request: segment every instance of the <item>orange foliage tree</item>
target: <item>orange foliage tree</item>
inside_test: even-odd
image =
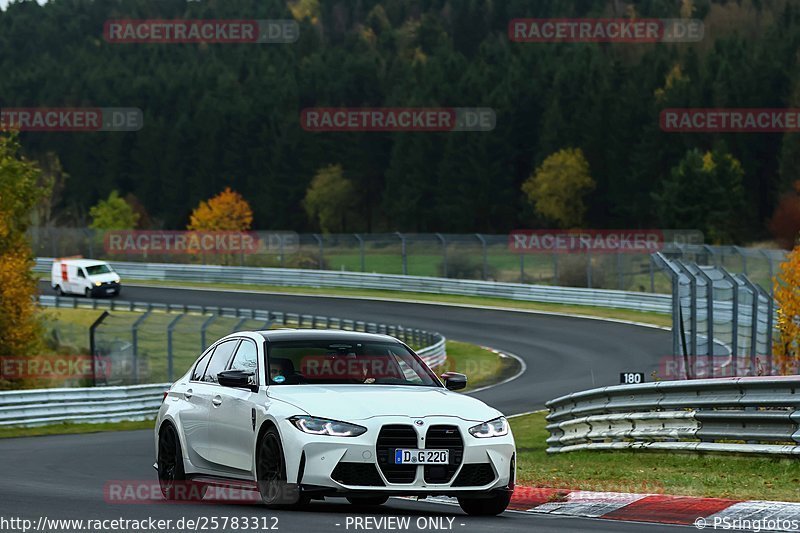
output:
[[[777,325],[780,333],[780,339],[774,350],[779,369],[781,374],[794,374],[800,362],[800,246],[796,246],[788,256],[786,261],[782,263],[774,284],[774,292],[776,301],[778,305],[778,321]]]
[[[39,184],[40,170],[35,164],[22,158],[20,154],[20,147],[16,135],[0,135],[0,356],[20,357],[34,354],[42,345],[42,328],[37,316],[37,308],[34,298],[37,293],[37,285],[32,273],[34,262],[33,255],[25,235],[34,206],[49,192]]]
[[[190,222],[187,229],[194,231],[245,231],[250,229],[253,219],[252,209],[247,201],[237,192],[227,187],[222,192],[207,201],[203,201],[195,208],[190,217]]]

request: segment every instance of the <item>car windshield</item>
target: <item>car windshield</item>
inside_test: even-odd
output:
[[[296,341],[271,343],[268,352],[269,384],[276,385],[328,384],[402,385],[440,387],[441,385],[432,372],[420,358],[401,344],[389,342],[350,342],[317,340],[315,341]]]
[[[108,265],[104,264],[97,265],[91,266],[86,267],[87,274],[90,276],[108,273],[113,272],[113,271]]]

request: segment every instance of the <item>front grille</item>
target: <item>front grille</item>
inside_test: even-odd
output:
[[[487,463],[479,463],[477,464],[465,464],[458,476],[452,484],[453,487],[482,486],[489,484],[496,478],[492,466]]]
[[[331,474],[333,480],[345,485],[358,486],[385,486],[375,466],[370,463],[362,463],[340,462]]]
[[[376,445],[378,464],[383,474],[390,483],[412,483],[416,477],[417,465],[397,465],[393,464],[395,449],[399,448],[416,449],[418,445],[417,434],[413,427],[408,425],[384,425],[379,433]]]
[[[424,478],[427,483],[448,483],[452,478],[462,461],[463,455],[463,442],[457,427],[450,425],[433,425],[427,430],[425,445],[425,449],[445,449],[449,450],[449,465],[424,465]]]

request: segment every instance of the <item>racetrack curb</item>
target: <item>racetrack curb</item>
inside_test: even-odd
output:
[[[759,529],[777,531],[800,531],[800,503],[764,501],[745,501],[726,499],[647,494],[577,491],[517,486],[508,509],[529,513],[636,522],[682,525],[692,525],[699,529],[755,529],[746,525],[760,524]],[[435,501],[443,503],[456,503],[455,498],[431,498],[426,501]]]

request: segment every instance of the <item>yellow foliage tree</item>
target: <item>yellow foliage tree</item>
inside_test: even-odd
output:
[[[194,231],[245,231],[250,229],[253,219],[252,209],[247,201],[237,192],[227,187],[222,192],[207,201],[203,201],[195,208],[190,217],[190,223],[186,229]]]
[[[800,246],[796,246],[788,256],[786,261],[781,264],[779,272],[774,281],[774,294],[778,307],[778,321],[777,325],[780,333],[780,339],[774,350],[777,364],[781,374],[794,374],[800,363]]]
[[[581,149],[566,148],[548,156],[541,165],[522,185],[522,190],[533,204],[540,215],[553,220],[563,228],[576,227],[582,223],[586,208],[583,201],[583,196],[595,188],[595,182],[590,176],[588,163]]]
[[[13,357],[32,355],[42,347],[42,331],[34,298],[37,293],[37,284],[31,272],[34,265],[33,255],[25,235],[33,208],[49,191],[40,185],[40,170],[35,164],[22,158],[16,135],[0,135],[0,356]]]

